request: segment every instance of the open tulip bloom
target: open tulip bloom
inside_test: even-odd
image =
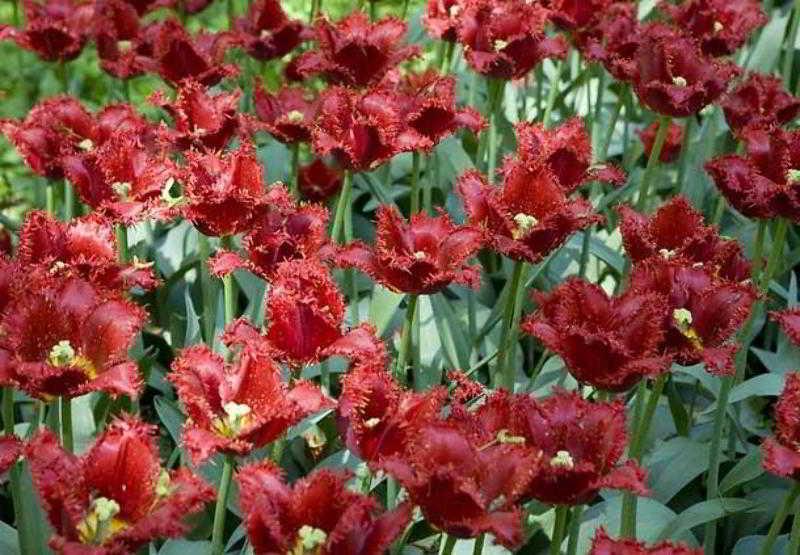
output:
[[[422,554],[643,555],[800,554],[800,229],[800,1],[716,0],[335,0],[18,0],[0,7],[0,506],[0,551],[25,555],[171,555],[399,555]]]

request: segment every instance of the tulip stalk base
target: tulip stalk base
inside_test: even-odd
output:
[[[494,377],[496,385],[501,386],[513,392],[515,371],[514,362],[514,351],[521,313],[521,309],[524,292],[522,285],[525,266],[524,261],[516,261],[508,287],[508,293],[502,323],[502,331],[497,364]]]
[[[234,461],[231,455],[225,455],[218,491],[213,523],[212,542],[212,547],[211,551],[212,555],[222,555],[224,548],[224,536],[225,518],[227,510],[227,504],[233,472]]]
[[[793,506],[800,495],[800,482],[795,482],[795,484],[785,497],[774,518],[769,529],[767,536],[762,544],[759,553],[761,555],[770,555],[779,534]],[[798,528],[797,522],[799,519],[796,513],[793,524],[792,535],[795,536],[795,528]],[[797,550],[793,551],[791,549],[786,553],[797,553]]]
[[[642,212],[646,211],[652,182],[654,175],[659,163],[661,152],[666,140],[671,121],[670,116],[661,116],[659,119],[659,127],[640,183],[639,196],[637,200],[636,207],[637,211]]]

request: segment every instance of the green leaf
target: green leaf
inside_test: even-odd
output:
[[[19,555],[18,542],[18,535],[15,529],[4,522],[0,521],[0,552],[6,555]]]
[[[159,551],[159,555],[185,555],[189,554],[196,555],[210,555],[212,551],[212,545],[210,541],[191,541],[180,539],[175,539],[166,541]]]
[[[686,509],[664,527],[659,534],[659,540],[675,538],[697,526],[722,518],[728,515],[745,511],[755,507],[756,503],[752,500],[736,498],[721,498],[699,502]]]
[[[43,555],[52,553],[48,546],[48,541],[52,534],[52,531],[41,507],[38,494],[33,485],[27,462],[23,461],[12,470],[12,480],[18,480],[19,502],[18,514],[20,522],[17,523],[21,549],[21,554],[30,554]]]
[[[784,375],[769,373],[756,376],[738,385],[732,389],[729,400],[730,403],[734,403],[756,396],[777,396],[783,391],[785,378]]]
[[[685,437],[677,437],[659,445],[646,463],[651,477],[652,498],[665,503],[669,502],[675,495],[696,478],[704,473],[707,467],[709,448],[708,443],[701,443]]]
[[[719,489],[722,494],[727,493],[736,487],[744,483],[751,481],[764,473],[762,465],[762,454],[760,449],[755,449],[746,456],[738,461],[736,465],[727,473],[720,483]]]
[[[451,368],[469,368],[470,346],[466,331],[454,312],[451,304],[440,293],[429,297],[433,309],[434,319],[445,356]]]
[[[762,30],[758,40],[746,64],[746,69],[763,73],[770,73],[777,62],[783,45],[783,41],[789,19],[789,11],[782,15],[774,15],[773,17]]]
[[[406,295],[392,291],[378,284],[375,284],[371,298],[369,312],[369,321],[376,327],[378,335],[383,336],[395,315],[400,304]]]
[[[175,443],[180,444],[181,429],[185,418],[175,403],[162,396],[157,396],[154,400],[154,404],[156,412]]]

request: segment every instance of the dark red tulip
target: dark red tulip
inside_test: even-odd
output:
[[[163,128],[165,140],[181,150],[192,148],[199,150],[223,150],[236,135],[244,134],[243,116],[238,111],[240,94],[238,90],[234,92],[211,95],[204,86],[192,79],[187,79],[181,82],[175,101],[168,101],[159,90],[151,99],[153,103],[161,107],[171,116],[173,123],[172,128]]]
[[[734,336],[748,317],[757,295],[751,283],[745,282],[731,282],[720,276],[713,268],[675,258],[652,257],[635,266],[631,278],[631,289],[643,292],[655,292],[666,297],[669,303],[669,310],[664,326],[667,331],[665,342],[666,352],[674,355],[677,362],[685,366],[703,362],[709,372],[717,374],[730,374],[734,372],[733,358],[737,349]]]
[[[422,23],[428,35],[435,39],[443,40],[449,42],[456,42],[461,13],[465,4],[464,0],[427,0],[426,8],[422,18]]]
[[[375,246],[371,248],[362,242],[356,241],[342,248],[336,259],[341,266],[358,268],[376,281],[393,290],[412,294],[432,294],[442,290],[453,282],[474,288],[480,286],[480,274],[476,267],[470,266],[466,263],[482,246],[482,233],[477,229],[465,226],[456,226],[445,213],[433,217],[422,213],[414,215],[409,222],[404,221],[397,208],[382,204],[377,211],[377,228]]]
[[[746,155],[727,155],[714,158],[706,164],[706,170],[712,177],[717,187],[729,203],[745,216],[752,218],[768,219],[778,217],[784,217],[800,223],[800,189],[795,168],[800,167],[800,132],[780,129],[751,129],[741,132],[746,145]]]
[[[703,53],[695,41],[675,28],[656,23],[645,26],[641,31],[640,44],[635,55],[636,71],[634,86],[636,93],[643,104],[658,113],[674,117],[685,117],[696,113],[719,98],[736,72],[734,66],[728,62],[719,61]]]
[[[675,161],[679,158],[683,146],[684,134],[683,126],[671,121],[659,156],[659,161],[663,163],[670,163]],[[644,157],[649,158],[654,145],[659,126],[659,121],[654,122],[638,133],[644,148]]]
[[[122,0],[126,3],[132,6],[140,17],[161,7],[171,7],[173,4],[173,0]]]
[[[184,187],[185,204],[183,208],[185,215],[205,235],[222,237],[240,233],[250,229],[256,217],[263,212],[268,205],[273,192],[265,190],[262,164],[257,158],[251,142],[243,141],[237,150],[228,153],[187,151],[187,164],[183,171],[182,183]]]
[[[628,538],[622,538],[615,540],[611,538],[603,527],[599,527],[596,532],[593,539],[590,554],[588,555],[703,555],[703,549],[694,549],[682,544],[678,544],[667,541],[662,542],[649,546],[644,543]]]
[[[596,61],[603,64],[607,71],[619,81],[628,82],[632,81],[636,72],[635,56],[639,48],[641,35],[641,25],[637,16],[637,4],[630,2],[615,2],[596,15],[597,18],[590,27],[577,30],[573,35],[573,39],[576,45],[589,60]]]
[[[214,490],[186,468],[171,471],[161,466],[156,443],[157,428],[133,418],[113,420],[84,455],[79,457],[63,450],[59,445],[56,436],[49,431],[39,432],[27,446],[26,451],[34,484],[54,532],[49,544],[57,553],[102,555],[132,553],[153,540],[180,536],[188,531],[184,518],[203,509],[204,505],[214,499]]]
[[[768,129],[782,126],[794,120],[800,111],[800,100],[786,90],[781,79],[777,77],[758,73],[750,73],[747,79],[741,83],[721,101],[727,123],[737,134],[748,128]]]
[[[762,445],[763,461],[764,468],[771,473],[780,476],[795,479],[800,479],[800,450],[798,446],[800,439],[800,373],[793,372],[786,375],[786,380],[784,388],[775,406],[775,435],[765,439]]]
[[[311,414],[335,405],[315,384],[302,380],[295,380],[290,386],[283,380],[280,367],[271,357],[267,346],[257,331],[244,321],[237,321],[229,327],[223,341],[236,352],[234,361],[230,363],[204,345],[196,345],[183,350],[173,363],[169,379],[175,386],[182,404],[189,418],[183,430],[183,444],[198,465],[217,452],[245,455],[278,439],[292,426]]]
[[[298,173],[298,187],[302,196],[309,201],[314,202],[324,202],[338,193],[342,186],[343,182],[343,178],[342,171],[337,167],[327,164],[321,158],[315,158],[310,164],[306,165],[300,166]]]
[[[295,366],[313,363],[329,356],[344,356],[353,360],[365,360],[377,363],[384,361],[386,355],[382,343],[375,335],[374,329],[368,323],[346,332],[342,332],[345,310],[344,300],[327,268],[314,259],[288,261],[280,264],[273,276],[272,288],[267,300],[267,328],[266,337],[273,349],[276,357]]]
[[[40,270],[28,269],[25,282],[12,285],[10,298],[0,324],[3,334],[0,347],[6,354],[2,359],[0,375],[32,396],[44,399],[54,396],[75,397],[91,391],[103,391],[113,395],[137,396],[143,385],[135,362],[129,359],[128,352],[146,319],[144,310],[127,300],[111,297],[87,281],[66,273],[52,275],[44,268]]]
[[[561,28],[565,30],[572,31],[585,28],[593,24],[616,3],[622,3],[622,0],[547,0],[543,3],[551,10],[550,18],[554,22]]]
[[[704,53],[713,56],[723,56],[732,54],[746,43],[752,32],[763,26],[769,20],[758,0],[690,0],[677,5],[664,2],[659,4],[659,9],[666,14],[674,25],[690,35],[699,42]]]
[[[139,17],[135,6],[123,0],[99,0],[95,4],[93,27],[93,36],[96,44],[101,66],[106,72],[120,79],[127,79],[143,73],[147,70],[147,60],[142,55],[142,50],[147,53],[148,45],[142,41],[141,27]]]
[[[254,103],[257,116],[263,124],[263,128],[279,141],[287,144],[310,141],[317,110],[317,101],[311,91],[298,87],[291,87],[285,86],[276,93],[272,94],[264,90],[258,82],[254,89]]]
[[[620,402],[592,402],[582,398],[579,394],[562,390],[543,400],[536,400],[528,396],[520,397],[517,403],[520,421],[517,435],[543,452],[541,469],[535,474],[525,495],[545,503],[574,505],[590,502],[602,488],[628,490],[640,495],[646,494],[646,471],[630,460],[620,465],[620,459],[625,449],[627,441],[624,404]]]
[[[372,23],[364,12],[356,11],[334,24],[324,18],[318,19],[314,31],[316,48],[300,55],[292,64],[292,72],[303,78],[321,73],[329,82],[354,87],[364,87],[378,83],[386,73],[399,63],[418,54],[419,47],[404,44],[407,28],[406,22],[390,17]]]
[[[679,195],[664,204],[649,217],[636,212],[625,204],[617,208],[621,218],[620,228],[626,253],[636,263],[648,258],[658,256],[665,258],[679,257],[691,263],[706,266],[726,279],[735,282],[741,282],[750,278],[750,262],[743,256],[741,247],[736,240],[721,238],[717,229],[711,226],[706,226],[701,213],[694,209],[685,197]]]
[[[773,319],[778,322],[785,333],[795,344],[800,345],[800,308],[792,308],[779,312],[773,312],[772,315]]]
[[[20,47],[35,53],[38,57],[45,61],[62,63],[75,59],[82,51],[90,35],[94,9],[94,5],[76,0],[23,0],[25,27],[20,29],[5,25],[0,25],[0,40],[13,40]]]
[[[23,453],[23,443],[16,436],[10,435],[0,436],[0,474],[5,474],[17,461]]]
[[[522,78],[545,58],[565,58],[567,51],[567,44],[563,37],[548,37],[544,32],[551,13],[539,4],[522,0],[472,0],[466,2],[459,16],[458,40],[463,45],[466,59],[474,71],[488,77],[507,80]]]
[[[239,18],[235,21],[234,28],[243,47],[252,58],[264,61],[283,57],[299,46],[304,37],[305,27],[301,21],[289,18],[282,8],[278,0],[258,0],[250,5],[247,16]]]
[[[236,475],[240,491],[240,503],[248,536],[256,554],[263,555],[278,553],[312,553],[320,555],[381,555],[389,549],[393,541],[401,535],[411,518],[411,505],[405,502],[392,511],[382,512],[377,502],[368,496],[353,491],[346,486],[351,474],[327,469],[317,470],[295,482],[292,486],[287,485],[282,470],[269,460],[244,466]]]
[[[548,294],[534,292],[534,298],[539,308],[538,312],[523,323],[522,329],[541,340],[547,348],[561,356],[571,374],[580,382],[608,391],[625,391],[641,380],[668,371],[672,359],[661,351],[665,333],[663,325],[668,309],[666,299],[655,293],[638,293],[630,290],[618,297],[609,297],[600,287],[573,277]]]
[[[231,33],[210,33],[202,32],[192,37],[181,24],[173,20],[167,20],[152,25],[147,32],[152,38],[153,49],[151,64],[156,72],[164,79],[174,84],[178,84],[183,80],[191,78],[208,87],[216,84],[224,78],[236,74],[236,67],[224,64],[224,58],[226,51],[238,41]]]

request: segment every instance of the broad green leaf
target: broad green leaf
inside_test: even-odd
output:
[[[659,539],[676,539],[682,534],[697,526],[722,518],[728,515],[753,509],[756,505],[754,501],[740,498],[720,498],[700,502],[686,509],[670,522],[665,525],[659,534]]]
[[[468,367],[471,348],[464,325],[458,318],[453,310],[453,304],[440,294],[430,296],[435,321],[444,353],[451,368],[459,368],[464,369]]]
[[[647,461],[647,465],[650,475],[650,486],[653,498],[664,503],[668,502],[682,489],[705,471],[707,467],[709,448],[707,443],[701,443],[685,437],[678,437],[660,444]]]
[[[212,551],[211,549],[212,545],[210,541],[190,541],[182,539],[167,540],[158,552],[159,555],[210,555]]]
[[[157,396],[154,400],[154,406],[159,418],[166,428],[175,443],[180,444],[181,429],[185,418],[175,403],[162,396]]]
[[[746,456],[738,461],[734,467],[727,473],[720,483],[719,488],[721,493],[725,494],[741,484],[751,481],[764,473],[762,465],[762,454],[760,449],[755,449]]]
[[[778,396],[782,391],[784,386],[785,376],[778,374],[769,373],[756,376],[740,384],[733,388],[730,394],[729,402],[734,403],[756,396]]]
[[[11,478],[19,481],[19,489],[20,495],[18,501],[20,505],[18,511],[20,520],[17,524],[21,548],[21,554],[25,555],[29,554],[44,555],[52,553],[47,544],[52,532],[40,504],[39,496],[33,485],[29,469],[27,463],[24,461],[17,464],[11,472],[17,474]]]
[[[379,284],[375,284],[371,298],[369,312],[369,321],[376,327],[378,335],[381,336],[387,331],[388,327],[396,313],[400,304],[406,296],[401,293],[397,293],[384,287]]]
[[[762,30],[758,40],[746,64],[746,69],[763,73],[770,73],[777,62],[782,47],[787,25],[789,21],[789,14],[777,15],[777,12],[773,12],[773,17]]]

